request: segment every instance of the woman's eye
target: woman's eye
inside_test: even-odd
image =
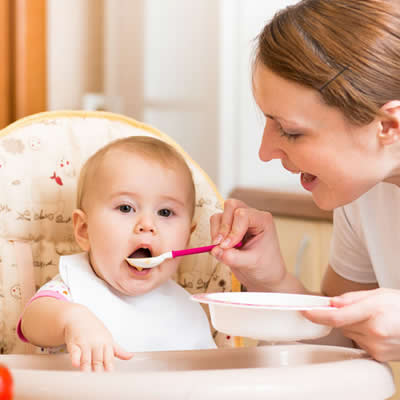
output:
[[[121,212],[124,213],[129,213],[133,211],[134,211],[133,207],[129,205],[122,205],[118,207]]]
[[[162,216],[163,217],[168,217],[172,215],[174,213],[171,210],[167,209],[162,209],[158,211],[158,215]]]
[[[281,125],[278,125],[279,133],[280,131],[281,136],[286,138],[290,141],[293,141],[297,139],[301,136],[301,134],[295,133],[291,133],[287,132],[283,129]]]

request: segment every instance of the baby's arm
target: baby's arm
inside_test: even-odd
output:
[[[56,347],[65,344],[65,328],[81,313],[85,312],[82,306],[67,301],[63,301],[54,297],[40,297],[34,299],[26,308],[21,318],[20,331],[22,334],[22,338],[37,346],[44,347]]]
[[[100,371],[104,370],[109,371],[113,369],[113,360],[115,356],[121,359],[130,359],[133,354],[126,351],[113,341],[112,335],[99,319],[89,310],[85,306],[67,301],[54,297],[41,296],[33,299],[26,308],[22,316],[19,327],[19,332],[22,339],[43,347],[53,347],[65,344],[70,355],[72,364],[84,371]]]

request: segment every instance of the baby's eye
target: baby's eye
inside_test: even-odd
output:
[[[123,205],[121,205],[118,207],[121,212],[124,213],[129,213],[133,211],[135,211],[132,206],[125,204]]]
[[[163,217],[168,217],[172,215],[174,213],[171,210],[167,209],[162,209],[158,211],[158,215],[162,216]]]

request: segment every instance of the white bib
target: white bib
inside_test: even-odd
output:
[[[70,290],[73,302],[84,305],[96,315],[110,331],[115,341],[126,350],[134,352],[147,351],[178,350],[208,349],[216,347],[211,335],[209,324],[205,313],[199,304],[190,300],[188,292],[172,280],[143,295],[137,296],[127,296],[118,292],[105,282],[97,277],[90,266],[87,253],[80,253],[68,256],[61,256],[59,268],[61,277]]]

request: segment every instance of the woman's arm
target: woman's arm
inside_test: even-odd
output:
[[[360,283],[345,279],[334,271],[330,265],[327,268],[322,281],[321,288],[322,294],[330,297],[339,296],[345,293],[357,291],[368,290],[375,289],[379,287],[377,283]]]
[[[357,346],[365,350],[374,358],[379,361],[400,361],[400,290],[394,289],[377,288],[378,284],[361,284],[344,279],[334,272],[329,266],[322,285],[323,292],[327,295],[332,296],[332,304],[338,308],[329,312],[317,310],[304,312],[305,316],[314,322],[329,325],[335,328],[340,328],[343,335],[355,342]]]
[[[331,266],[328,266],[324,275],[321,286],[321,294],[330,297],[340,296],[341,295],[348,292],[368,290],[377,288],[377,284],[363,284],[351,281],[344,278],[339,275],[333,270]],[[346,337],[341,329],[334,328],[329,335],[315,340],[305,341],[307,343],[342,346],[349,347],[354,347],[354,343],[350,338]],[[318,321],[313,313],[305,312],[302,314],[316,322]]]

